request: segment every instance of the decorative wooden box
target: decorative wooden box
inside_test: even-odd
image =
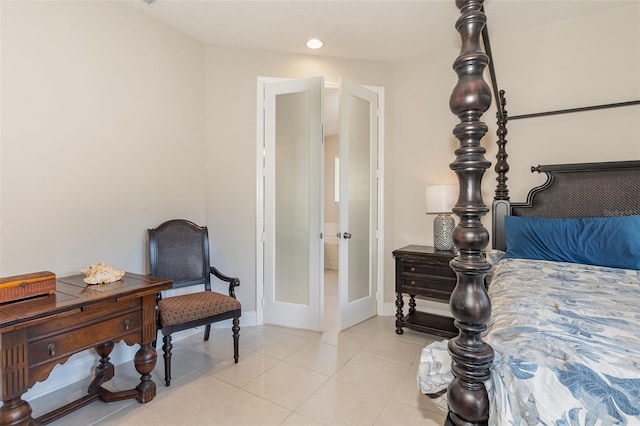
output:
[[[0,303],[9,302],[42,295],[55,293],[56,287],[56,277],[54,273],[47,271],[42,271],[33,273],[8,277],[0,278]]]

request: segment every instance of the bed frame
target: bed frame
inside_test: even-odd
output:
[[[456,160],[449,166],[457,175],[460,188],[459,198],[453,211],[460,219],[454,231],[454,242],[459,254],[450,264],[457,276],[457,284],[450,298],[450,306],[459,334],[448,342],[454,378],[449,386],[447,394],[449,410],[445,425],[487,425],[489,417],[489,401],[484,382],[490,378],[490,367],[494,356],[493,349],[481,338],[491,316],[491,304],[485,288],[485,278],[491,267],[483,255],[489,241],[489,234],[480,221],[488,211],[482,199],[481,184],[484,173],[491,165],[484,157],[485,150],[479,143],[487,131],[487,125],[479,119],[491,104],[491,90],[482,75],[490,59],[481,48],[480,38],[486,26],[486,18],[482,6],[483,0],[455,0],[461,14],[456,23],[462,42],[461,52],[452,65],[459,78],[450,98],[450,110],[461,120],[452,131],[461,144],[455,152]],[[511,203],[506,182],[509,169],[506,150],[506,117],[504,92],[497,90],[493,77],[498,106],[498,154],[495,168],[498,183],[493,204],[493,248],[505,249],[504,226],[504,215],[551,217],[582,217],[640,215],[640,161],[631,161],[544,166],[539,166],[531,169],[547,175],[546,183],[533,189],[524,203]]]

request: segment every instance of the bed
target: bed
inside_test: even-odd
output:
[[[488,212],[481,195],[482,174],[491,166],[480,143],[488,128],[480,119],[491,103],[492,91],[482,77],[489,60],[479,43],[486,21],[480,0],[456,0],[461,15],[455,25],[462,38],[462,50],[453,65],[459,79],[450,97],[450,109],[461,121],[452,131],[461,144],[450,167],[457,174],[461,191],[453,211],[460,219],[453,236],[458,254],[450,264],[458,278],[449,303],[459,336],[427,346],[423,351],[418,378],[423,393],[436,396],[445,391],[448,425],[585,425],[640,424],[640,197],[640,161],[539,166],[531,170],[546,174],[547,182],[531,191],[524,203],[511,203],[507,187],[506,114],[498,110],[498,185],[492,211],[493,251],[488,248],[489,234],[480,221]],[[504,106],[504,97],[497,100]]]
[[[640,271],[636,270],[554,261],[511,258],[502,258],[502,252],[494,251],[488,254],[495,264],[490,276],[489,295],[494,311],[483,339],[493,348],[495,355],[490,369],[491,377],[487,382],[490,424],[534,425],[639,424],[640,420],[640,316],[638,308],[640,297]],[[421,358],[419,379],[422,392],[432,394],[443,391],[452,379],[446,342],[439,342],[426,347]]]

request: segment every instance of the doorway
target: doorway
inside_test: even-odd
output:
[[[339,321],[341,330],[375,315],[383,302],[376,297],[382,290],[382,219],[383,109],[383,88],[368,88],[344,81],[339,84],[325,84],[322,76],[297,80],[258,78],[258,120],[257,275],[257,322],[322,331],[325,324],[325,266],[336,258],[325,258],[332,254],[330,244],[338,248],[338,289]],[[335,154],[335,131],[330,130],[331,117],[322,113],[336,95],[340,106],[338,154]],[[340,185],[326,182],[326,173],[334,167]],[[333,154],[326,154],[326,148],[333,137]],[[337,224],[335,213],[328,210],[338,208]]]

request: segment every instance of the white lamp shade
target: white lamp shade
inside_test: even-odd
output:
[[[434,185],[426,187],[426,214],[435,214],[450,213],[457,202],[458,192],[458,184],[445,184],[443,185]]]

